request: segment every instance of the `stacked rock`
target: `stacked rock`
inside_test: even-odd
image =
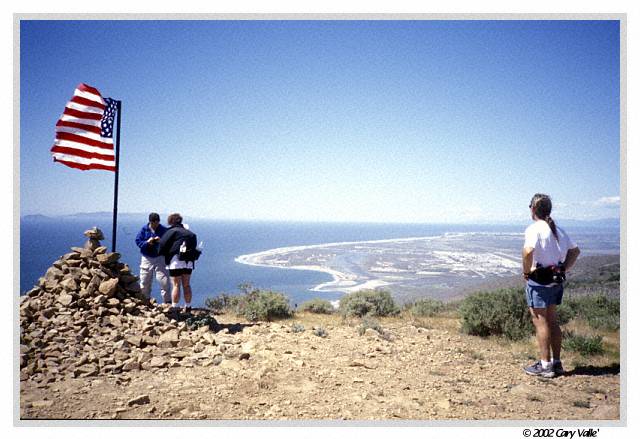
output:
[[[119,262],[120,254],[107,252],[107,248],[99,244],[104,234],[94,227],[84,233],[89,239],[84,247],[72,247],[70,252],[55,261],[35,287],[22,296],[20,307],[21,339],[20,354],[21,380],[33,379],[39,382],[49,382],[67,377],[90,376],[107,373],[117,373],[135,369],[172,366],[187,357],[193,359],[193,352],[175,352],[175,348],[193,348],[199,353],[216,354],[206,346],[215,346],[212,332],[215,322],[207,315],[207,325],[191,332],[186,323],[170,319],[161,308],[149,301],[141,294],[138,278],[132,274],[128,265]],[[195,359],[209,358],[210,355],[197,355]]]

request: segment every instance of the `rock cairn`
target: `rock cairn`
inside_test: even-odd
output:
[[[217,325],[213,317],[204,311],[197,311],[191,316],[172,313],[141,295],[138,277],[132,274],[129,265],[119,262],[120,254],[107,252],[107,248],[99,244],[104,237],[99,228],[94,228],[83,232],[88,239],[84,247],[72,247],[70,252],[56,260],[34,287],[21,297],[20,312],[20,354],[21,380],[33,380],[44,383],[70,378],[122,373],[135,370],[220,363],[225,346],[217,346],[213,333]]]

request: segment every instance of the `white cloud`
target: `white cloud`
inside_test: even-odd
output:
[[[619,207],[620,203],[620,196],[612,196],[610,197],[603,197],[597,200],[595,203],[596,206],[607,207]]]

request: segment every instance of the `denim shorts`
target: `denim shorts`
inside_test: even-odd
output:
[[[561,305],[563,294],[564,289],[562,284],[551,286],[536,286],[527,284],[525,290],[528,307],[539,308],[546,308],[551,305]]]

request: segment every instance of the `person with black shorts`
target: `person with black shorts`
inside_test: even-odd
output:
[[[183,225],[183,219],[179,213],[174,213],[168,216],[167,221],[170,227],[161,238],[159,244],[159,254],[163,255],[167,266],[172,283],[172,289],[171,298],[173,311],[179,307],[181,287],[184,294],[185,303],[184,312],[190,312],[191,308],[192,292],[190,284],[190,279],[194,265],[194,261],[190,260],[184,260],[180,257],[181,249],[183,254],[185,248],[195,249],[197,244],[197,236]]]

